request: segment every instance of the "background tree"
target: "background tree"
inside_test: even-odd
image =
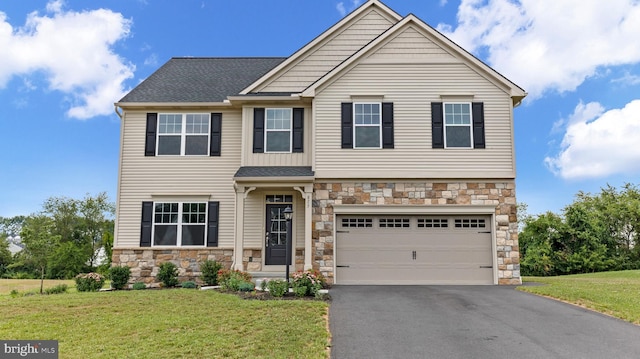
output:
[[[113,233],[114,227],[114,223],[111,218],[115,212],[115,205],[109,202],[106,193],[103,192],[94,197],[87,195],[83,200],[78,203],[79,211],[81,216],[80,227],[80,234],[84,244],[89,248],[89,265],[94,268],[97,264],[96,261],[99,251],[103,246],[103,239],[106,233]]]
[[[521,255],[521,269],[523,275],[554,275],[613,270],[640,268],[640,248],[636,245],[640,228],[640,193],[635,185],[627,184],[619,191],[615,187],[608,186],[595,195],[582,192],[577,193],[574,202],[564,208],[561,215],[548,212],[541,215],[527,217],[519,236]]]
[[[8,236],[4,233],[0,233],[0,279],[4,276],[12,262],[12,254],[9,250],[9,244],[6,238]]]
[[[51,218],[44,215],[33,215],[26,218],[21,234],[22,241],[25,246],[24,251],[26,255],[26,260],[34,265],[39,271],[41,282],[40,291],[41,295],[43,291],[43,282],[45,277],[45,273],[50,259],[55,252],[60,242],[60,236],[54,233],[55,223]]]

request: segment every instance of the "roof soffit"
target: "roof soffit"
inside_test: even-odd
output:
[[[391,21],[396,23],[402,20],[402,16],[378,0],[369,0],[339,21],[314,39],[298,50],[284,61],[240,92],[241,95],[249,94],[257,88],[271,81],[276,77],[295,65],[298,62],[303,59],[334,36],[339,33],[345,28],[352,24],[369,11],[375,9],[379,11],[381,15],[385,16]]]
[[[518,104],[527,94],[523,89],[486,64],[445,36],[412,14],[410,14],[404,18],[342,63],[317,81],[302,92],[302,97],[314,97],[317,90],[321,89],[332,82],[345,72],[354,67],[383,46],[400,34],[407,28],[412,27],[417,30],[444,50],[499,87],[504,89],[514,100],[514,105]]]

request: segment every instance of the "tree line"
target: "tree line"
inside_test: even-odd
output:
[[[609,185],[596,194],[579,192],[572,203],[564,208],[560,214],[549,212],[533,216],[524,214],[520,216],[523,227],[519,234],[521,262],[521,271],[522,275],[547,276],[615,270],[640,269],[640,247],[638,243],[640,231],[640,192],[637,186],[628,183],[618,189]]]
[[[105,192],[94,196],[88,195],[81,199],[62,197],[51,197],[45,201],[40,212],[26,216],[19,216],[7,218],[0,217],[0,277],[11,278],[68,279],[75,277],[79,273],[109,268],[113,241],[115,205],[109,201]],[[8,249],[8,238],[19,236],[24,250],[12,255]],[[105,259],[99,262],[100,257]]]

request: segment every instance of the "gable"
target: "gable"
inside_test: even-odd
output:
[[[281,65],[247,88],[242,92],[243,94],[265,92],[289,93],[302,91],[366,45],[400,20],[401,17],[376,0],[368,2],[301,49]]]
[[[525,91],[514,83],[440,33],[416,17],[410,14],[341,63],[320,79],[304,90],[301,95],[305,97],[313,97],[332,83],[355,67],[361,64],[385,64],[401,66],[405,64],[417,64],[428,66],[458,64],[466,67],[511,97],[513,105],[517,107],[526,95]]]
[[[371,55],[367,57],[367,61],[397,61],[399,58],[404,59],[420,60],[439,59],[448,59],[452,60],[456,58],[449,52],[428,38],[423,34],[417,31],[414,27],[410,26],[402,31],[396,36]]]

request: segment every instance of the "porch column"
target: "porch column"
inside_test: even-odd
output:
[[[244,186],[237,186],[236,189],[235,218],[235,236],[233,258],[233,269],[244,270],[243,265],[243,261],[244,227],[244,200],[245,196],[244,192],[245,188]]]
[[[295,187],[302,195],[305,200],[305,243],[304,270],[312,269],[312,260],[313,256],[312,249],[312,199],[313,185],[304,185],[304,191],[299,187]]]

